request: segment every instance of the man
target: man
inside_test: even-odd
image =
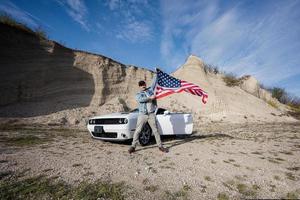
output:
[[[139,135],[144,125],[148,122],[151,128],[156,140],[156,142],[160,151],[167,153],[168,149],[164,148],[161,142],[160,135],[158,132],[155,119],[156,118],[155,113],[155,111],[157,107],[157,102],[155,98],[154,91],[156,84],[156,74],[155,76],[152,83],[152,85],[148,88],[147,89],[145,81],[139,81],[138,83],[140,90],[141,91],[136,94],[136,99],[139,104],[139,116],[138,116],[136,129],[134,133],[133,138],[132,144],[129,150],[128,151],[130,154],[136,151],[135,150],[135,149],[138,142]]]

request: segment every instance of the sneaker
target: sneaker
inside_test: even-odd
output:
[[[169,151],[167,148],[163,147],[159,147],[159,150],[165,153],[168,153]]]
[[[134,152],[135,152],[135,148],[134,147],[130,147],[128,151],[129,153],[130,154]]]

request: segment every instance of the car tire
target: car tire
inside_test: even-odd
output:
[[[152,132],[151,128],[148,123],[146,123],[143,128],[139,136],[139,142],[141,146],[144,146],[150,143]]]

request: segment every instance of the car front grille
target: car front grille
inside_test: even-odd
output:
[[[107,138],[117,138],[117,132],[106,132],[100,133],[92,132],[92,134],[94,137]]]
[[[124,120],[126,119],[124,118],[103,118],[99,119],[95,119],[94,123],[92,124],[102,125],[117,124],[125,124]]]

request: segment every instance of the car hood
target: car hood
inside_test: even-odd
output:
[[[130,113],[123,112],[121,113],[114,113],[98,116],[96,116],[89,119],[107,118],[124,118],[128,117]]]

